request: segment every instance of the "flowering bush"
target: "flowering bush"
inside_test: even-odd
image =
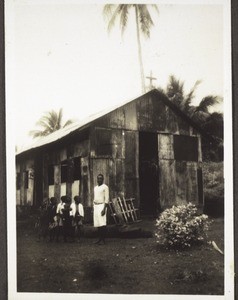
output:
[[[156,221],[156,225],[157,229],[155,234],[157,238],[157,242],[163,245],[173,248],[182,248],[189,247],[196,242],[204,240],[206,236],[206,232],[210,224],[210,222],[207,215],[198,215],[196,206],[190,203],[186,205],[175,206],[162,212],[160,216]]]

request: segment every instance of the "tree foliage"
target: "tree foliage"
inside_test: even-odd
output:
[[[202,81],[197,80],[187,95],[184,90],[184,81],[179,80],[173,75],[169,76],[169,81],[166,88],[164,92],[171,101],[185,113],[205,131],[213,137],[213,142],[208,141],[204,139],[202,141],[202,146],[205,160],[223,160],[223,114],[219,112],[211,112],[212,108],[222,100],[218,97],[213,95],[209,95],[203,98],[197,106],[192,105],[196,90],[201,82]]]
[[[29,135],[30,134],[34,138],[46,136],[56,131],[69,125],[74,122],[72,120],[68,120],[63,124],[62,125],[63,119],[63,112],[62,108],[58,111],[60,112],[57,112],[53,110],[50,111],[45,113],[36,124],[36,125],[40,127],[42,129],[30,131]]]

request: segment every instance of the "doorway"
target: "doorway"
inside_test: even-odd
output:
[[[139,177],[140,199],[140,211],[141,215],[153,216],[156,217],[159,209],[158,205],[159,201],[159,187],[158,156],[158,137],[157,133],[140,132],[139,135]]]

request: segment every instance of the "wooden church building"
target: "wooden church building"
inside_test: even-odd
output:
[[[195,123],[180,110],[163,94],[157,90],[153,90],[138,98],[117,107],[92,116],[82,122],[74,123],[47,136],[39,139],[29,148],[16,154],[16,191],[17,205],[24,205],[39,206],[44,199],[54,196],[59,200],[62,195],[68,195],[72,198],[79,194],[82,198],[82,202],[87,211],[91,211],[93,200],[93,189],[96,184],[96,178],[99,173],[103,174],[110,191],[110,198],[120,196],[135,198],[135,204],[141,215],[156,215],[162,210],[175,204],[193,203],[203,206],[203,191],[201,137],[202,131]]]

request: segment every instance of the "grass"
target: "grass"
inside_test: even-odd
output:
[[[206,243],[184,251],[162,250],[157,246],[155,237],[145,238],[107,238],[107,245],[94,245],[95,238],[88,238],[84,237],[80,243],[70,243],[42,241],[38,242],[35,232],[26,220],[22,220],[18,222],[17,239],[17,284],[18,292],[77,293],[135,294],[189,294],[222,295],[224,290],[224,257],[210,245]],[[220,248],[224,250],[223,227],[223,218],[215,219],[208,233],[208,240],[214,240]],[[155,222],[149,220],[140,222],[140,226],[153,231]]]

